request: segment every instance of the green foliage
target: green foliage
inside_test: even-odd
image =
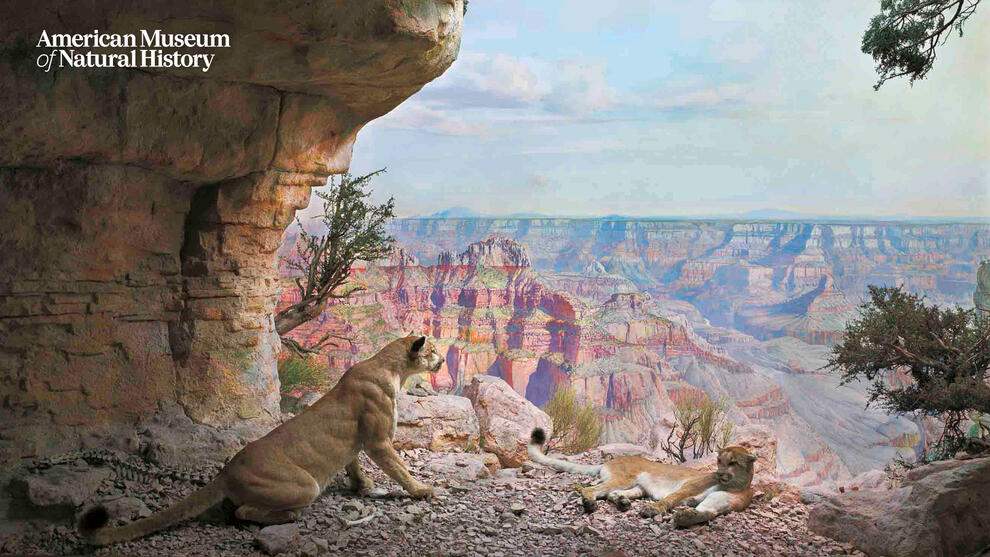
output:
[[[567,454],[573,454],[583,452],[596,446],[604,430],[599,413],[591,403],[579,403],[572,387],[568,384],[560,384],[557,388],[552,399],[542,408],[552,419],[552,434],[550,440],[552,445],[558,450]]]
[[[918,79],[923,79],[931,69],[936,58],[936,49],[947,41],[953,30],[962,35],[964,23],[974,12],[980,0],[880,0],[881,13],[872,18],[862,41],[862,52],[871,55],[877,63],[878,82],[874,88],[878,89],[886,81],[895,77],[908,76],[911,83]]]
[[[948,309],[926,304],[923,297],[906,293],[900,288],[869,286],[870,298],[861,308],[861,315],[846,326],[843,339],[833,347],[826,368],[842,373],[842,384],[865,380],[869,385],[869,403],[878,403],[894,414],[920,414],[937,417],[946,424],[942,435],[933,448],[940,455],[950,454],[963,445],[963,424],[970,413],[990,413],[990,387],[987,383],[987,372],[990,365],[990,319],[974,311],[957,307]]]
[[[728,444],[733,427],[726,414],[726,401],[722,399],[714,401],[704,393],[698,393],[693,396],[681,396],[676,398],[674,416],[676,424],[669,431],[667,440],[659,443],[661,449],[678,462],[684,462],[691,458],[699,458],[715,453]]]
[[[282,391],[290,391],[297,387],[311,387],[315,388],[324,386],[329,378],[329,374],[323,365],[319,362],[312,358],[293,356],[278,363],[278,374]]]
[[[337,291],[348,282],[353,265],[359,260],[372,261],[386,257],[391,251],[394,240],[385,230],[385,226],[394,216],[394,198],[379,205],[370,202],[371,191],[367,187],[371,179],[385,171],[381,170],[356,178],[348,174],[331,178],[329,191],[316,191],[317,196],[323,200],[323,214],[315,218],[322,222],[325,234],[310,234],[297,219],[299,234],[294,257],[283,259],[283,264],[298,274],[293,280],[299,294],[299,301],[279,311],[275,317],[275,327],[284,344],[298,354],[316,351],[335,337],[328,334],[311,347],[303,347],[285,335],[295,328],[321,314],[330,300],[344,298],[366,288],[359,286],[352,286],[344,292]]]

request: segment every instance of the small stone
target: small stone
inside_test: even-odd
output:
[[[255,541],[262,550],[269,555],[277,555],[288,551],[294,547],[298,542],[299,538],[299,527],[296,523],[285,524],[268,526],[260,530],[255,537]]]
[[[321,553],[329,551],[329,542],[325,538],[315,537],[310,539]]]
[[[525,505],[519,502],[514,502],[509,507],[510,511],[517,515],[522,514],[526,509]]]
[[[320,552],[320,550],[315,543],[311,540],[307,540],[302,543],[298,553],[302,557],[316,557]]]
[[[346,512],[355,512],[360,514],[364,511],[365,505],[360,501],[356,499],[351,499],[344,503],[341,508]]]

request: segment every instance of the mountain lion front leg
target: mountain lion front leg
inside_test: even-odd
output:
[[[673,519],[675,524],[679,527],[684,527],[707,522],[720,515],[729,513],[733,507],[732,495],[724,491],[717,491],[710,494],[693,509],[682,509],[675,513]]]
[[[679,488],[662,499],[648,506],[641,511],[641,514],[648,517],[669,512],[681,502],[685,499],[701,494],[709,488],[717,484],[714,474],[687,481]]]
[[[401,459],[394,449],[390,440],[378,443],[365,449],[367,453],[371,458],[387,475],[398,483],[414,498],[427,498],[433,496],[433,488],[414,479],[409,473]]]
[[[346,466],[345,470],[348,478],[351,491],[357,492],[374,488],[375,484],[372,478],[361,469],[358,457],[356,457]]]

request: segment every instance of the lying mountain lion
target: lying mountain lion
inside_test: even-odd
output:
[[[709,473],[681,466],[659,463],[640,457],[617,457],[602,465],[588,465],[570,462],[545,456],[542,449],[545,442],[545,433],[541,428],[532,431],[528,452],[533,461],[560,471],[595,476],[601,479],[601,483],[587,487],[575,486],[581,494],[585,510],[592,513],[597,506],[597,499],[605,497],[622,510],[629,509],[631,499],[647,496],[657,501],[643,511],[648,516],[669,512],[682,501],[696,507],[678,510],[674,515],[675,524],[682,527],[702,523],[729,512],[743,510],[749,505],[752,495],[750,487],[754,472],[754,463],[757,457],[741,446],[724,447],[718,454],[716,473]]]
[[[445,360],[425,337],[408,336],[390,343],[372,357],[349,368],[331,391],[293,418],[242,449],[207,486],[160,513],[117,528],[105,527],[109,517],[105,508],[100,506],[87,510],[79,521],[80,534],[91,544],[104,545],[137,538],[197,515],[226,498],[236,505],[235,517],[265,525],[294,521],[310,503],[316,499],[338,471],[345,469],[354,490],[371,488],[373,484],[360,468],[357,456],[363,450],[389,476],[417,499],[432,496],[432,488],[412,478],[392,444],[397,422],[397,396],[402,383],[413,374],[438,371]]]

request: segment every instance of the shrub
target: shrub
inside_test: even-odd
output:
[[[722,399],[714,402],[706,393],[700,392],[690,396],[675,397],[674,425],[669,431],[667,440],[658,442],[660,449],[675,460],[682,463],[692,458],[700,458],[718,451],[728,444],[733,425],[728,421],[726,413],[726,402]]]
[[[314,358],[306,358],[293,356],[278,363],[278,374],[282,391],[288,391],[298,387],[323,387],[327,382],[329,375],[323,364]]]
[[[552,419],[552,434],[550,438],[551,444],[558,450],[567,454],[573,454],[583,452],[596,446],[604,430],[599,412],[591,403],[579,403],[572,387],[568,384],[560,384],[557,388],[552,399],[542,408]]]

